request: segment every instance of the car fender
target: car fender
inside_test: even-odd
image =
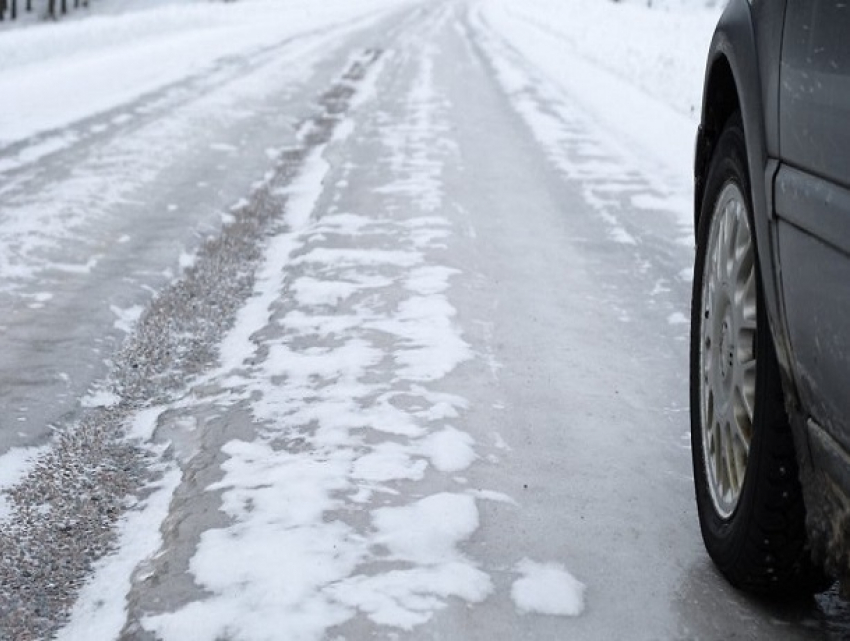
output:
[[[720,19],[710,46],[706,67],[701,119],[695,157],[695,224],[700,220],[702,201],[701,186],[705,178],[715,143],[731,110],[740,109],[746,141],[756,242],[765,305],[784,381],[787,402],[798,405],[790,367],[791,354],[784,321],[780,281],[781,273],[776,250],[777,246],[773,221],[773,180],[778,167],[779,143],[778,109],[779,65],[776,59],[780,51],[785,4],[784,0],[731,0]],[[730,74],[735,94],[734,105],[727,104],[731,98],[720,94],[726,90],[721,74]],[[755,32],[753,12],[763,12],[759,17],[760,31]]]

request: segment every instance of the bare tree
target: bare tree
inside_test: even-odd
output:
[[[16,20],[18,16],[18,0],[0,0],[0,21],[4,21],[7,17],[11,20]],[[47,0],[47,16],[55,20],[57,17],[57,4],[56,0]],[[73,0],[73,9],[81,7],[88,8],[89,4],[89,0]],[[60,0],[59,9],[62,15],[68,14],[68,0]],[[33,0],[26,0],[25,9],[28,13],[33,11]]]

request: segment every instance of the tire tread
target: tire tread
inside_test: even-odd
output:
[[[751,592],[776,596],[810,594],[826,587],[825,574],[811,561],[805,524],[806,514],[793,437],[785,407],[778,362],[760,290],[762,280],[758,276],[757,343],[757,363],[754,431],[746,475],[738,505],[731,517],[724,519],[716,512],[708,490],[702,450],[700,399],[699,347],[700,343],[702,282],[709,225],[717,195],[728,180],[737,180],[747,201],[751,227],[754,231],[744,135],[740,114],[735,113],[728,121],[719,139],[711,161],[699,225],[692,304],[691,371],[691,410],[692,446],[697,503],[703,540],[711,557],[720,570],[733,585]]]

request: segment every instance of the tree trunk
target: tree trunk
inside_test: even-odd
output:
[[[32,0],[26,0],[26,11],[28,12],[32,12]]]
[[[17,19],[17,0],[11,0],[11,12],[10,17],[13,21]]]
[[[67,0],[61,0],[61,12],[64,16],[67,12]]]
[[[48,5],[48,16],[55,19],[56,15],[55,8],[56,0],[49,0]]]

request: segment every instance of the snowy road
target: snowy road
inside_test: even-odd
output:
[[[73,118],[9,143],[0,154],[1,308],[0,330],[0,488],[0,638],[217,640],[416,638],[420,639],[806,639],[850,632],[850,614],[832,593],[805,604],[767,605],[732,591],[715,573],[700,543],[691,479],[686,383],[690,249],[687,175],[639,151],[654,128],[623,138],[594,105],[593,91],[577,92],[554,77],[563,72],[634,91],[575,51],[553,64],[536,45],[558,34],[497,0],[379,5],[275,38],[83,119]]]

